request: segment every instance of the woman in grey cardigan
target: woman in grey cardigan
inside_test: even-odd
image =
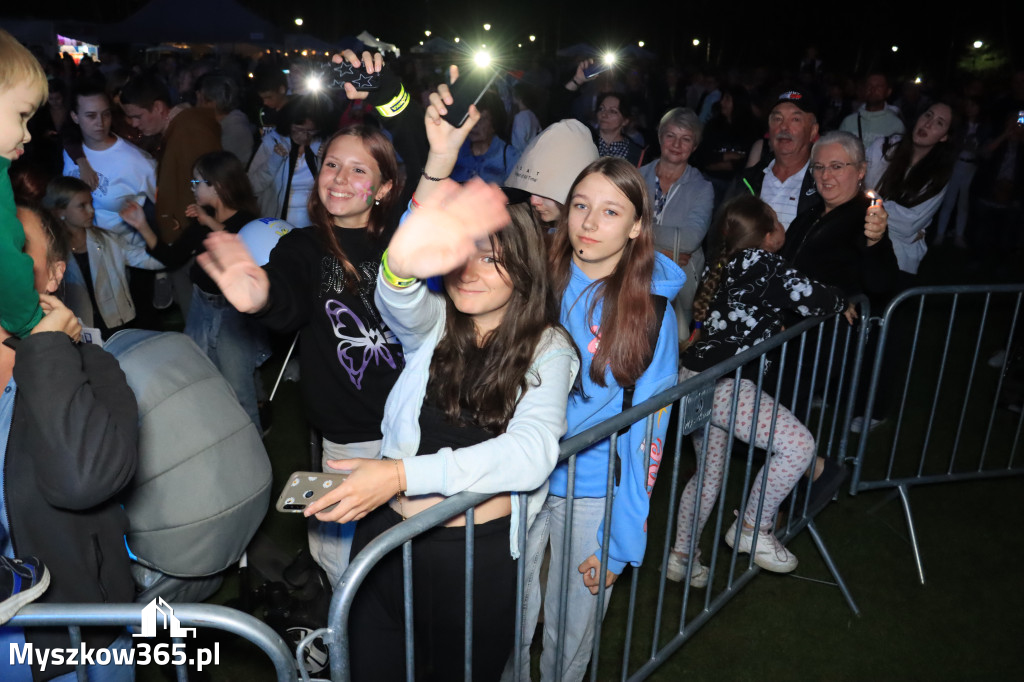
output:
[[[676,261],[686,272],[686,283],[674,301],[679,327],[680,340],[688,337],[694,296],[704,268],[704,257],[701,244],[711,222],[714,194],[712,185],[699,170],[689,164],[689,159],[699,144],[703,128],[696,114],[688,108],[673,108],[661,118],[658,130],[661,153],[660,158],[642,167],[640,171],[647,183],[653,201],[655,223],[654,232],[656,248]]]

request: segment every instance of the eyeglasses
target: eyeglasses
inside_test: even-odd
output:
[[[834,175],[842,172],[846,167],[858,165],[852,162],[847,162],[843,163],[839,162],[834,162],[828,165],[818,164],[813,164],[809,167],[813,175],[820,175],[827,169],[831,171]]]
[[[210,181],[193,179],[188,181],[193,191],[197,189],[199,185],[204,184],[209,186],[212,183],[208,182]]]

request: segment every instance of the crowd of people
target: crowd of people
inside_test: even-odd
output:
[[[557,462],[559,443],[774,335],[800,317],[843,313],[857,325],[851,299],[863,293],[878,303],[915,284],[929,247],[949,238],[978,261],[1020,251],[1024,180],[1024,71],[1014,75],[1009,93],[988,97],[978,81],[939,93],[907,83],[895,100],[889,75],[871,71],[858,83],[825,75],[815,60],[789,82],[772,83],[751,74],[629,68],[593,74],[591,59],[570,65],[563,79],[539,65],[497,78],[457,127],[448,118],[459,73],[347,51],[332,58],[378,80],[376,89],[317,90],[302,79],[314,69],[267,54],[254,66],[233,57],[182,62],[164,56],[153,69],[36,57],[0,30],[0,347],[3,576],[14,576],[0,621],[31,599],[59,602],[131,601],[133,593],[119,497],[137,466],[138,428],[134,396],[102,343],[125,327],[164,329],[173,299],[187,334],[220,370],[256,428],[269,426],[259,367],[269,357],[272,336],[301,334],[298,357],[303,414],[322,439],[323,468],[349,477],[304,512],[320,523],[309,534],[310,551],[335,585],[353,555],[383,532],[460,491],[494,494],[474,509],[474,679],[499,679],[517,657],[529,676],[529,648],[543,608],[541,679],[581,680],[590,662],[600,592],[606,608],[617,576],[644,561],[649,500],[666,445],[668,410],[647,435],[643,421],[618,434],[614,472],[609,471],[609,439],[583,449],[572,466]],[[725,542],[768,571],[792,572],[798,560],[774,535],[776,513],[802,477],[831,476],[805,424],[756,384],[756,376],[716,384],[711,429],[694,446],[707,453],[703,484],[691,477],[682,495],[667,579],[705,588],[710,570],[700,563],[699,536],[718,496],[730,437],[773,448]],[[421,535],[413,542],[417,679],[460,678],[465,630],[465,514]],[[402,561],[396,551],[373,570],[352,605],[352,670],[355,680],[405,677]],[[290,224],[263,263],[248,248],[243,229],[261,217]],[[130,646],[126,632],[91,634],[98,646]],[[527,562],[523,601],[516,603],[516,558]],[[3,642],[34,641],[32,632],[0,627]],[[31,679],[32,670],[3,663],[3,679]],[[513,651],[518,609],[522,609],[523,651]],[[855,428],[870,429],[884,414],[860,415]],[[605,529],[608,480],[615,503]],[[128,666],[105,679],[132,679]],[[540,571],[546,554],[560,570]]]

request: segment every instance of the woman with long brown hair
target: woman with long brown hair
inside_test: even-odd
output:
[[[312,228],[293,230],[281,238],[263,269],[257,265],[237,236],[217,231],[204,242],[208,251],[197,259],[234,308],[250,314],[272,330],[284,333],[302,332],[299,354],[304,413],[311,426],[323,434],[324,461],[352,457],[379,458],[384,403],[403,365],[402,347],[378,311],[373,299],[380,261],[388,240],[386,219],[401,189],[394,149],[383,133],[365,126],[352,126],[336,133],[326,141],[316,191],[310,193],[308,208]],[[314,555],[335,582],[347,564],[348,548],[345,542],[328,551],[313,541]]]
[[[604,157],[586,167],[573,184],[548,255],[554,291],[560,302],[560,321],[574,339],[582,355],[581,390],[571,395],[567,412],[568,436],[575,435],[674,385],[677,376],[678,332],[672,305],[668,305],[685,282],[685,275],[672,261],[654,250],[651,201],[642,175],[624,159]],[[644,420],[635,424],[617,438],[618,474],[614,492],[609,545],[602,547],[602,532],[608,475],[610,440],[604,439],[576,455],[574,486],[569,488],[567,463],[557,466],[550,479],[547,499],[527,538],[527,576],[535,576],[550,540],[552,562],[547,584],[541,670],[543,679],[580,680],[590,659],[599,588],[606,586],[605,607],[614,581],[628,563],[639,567],[644,556],[649,498],[661,459],[668,422],[667,413],[655,422],[651,443],[646,443]],[[558,567],[578,567],[569,577],[563,661],[555,661],[556,637],[563,573]],[[539,582],[528,579],[524,642],[528,650],[517,652],[525,661],[540,608]],[[573,498],[570,555],[564,556],[565,522],[570,491]],[[601,558],[607,554],[607,574],[599,576]]]

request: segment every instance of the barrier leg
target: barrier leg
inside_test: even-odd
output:
[[[909,501],[908,489],[905,484],[898,485],[898,492],[905,515],[912,548],[920,582],[923,586],[925,583],[925,579],[921,557]]]
[[[859,616],[860,612],[851,594],[836,565],[830,555],[819,533],[813,520],[807,523],[807,529],[811,536],[822,558],[836,582],[847,603],[854,615]]]

